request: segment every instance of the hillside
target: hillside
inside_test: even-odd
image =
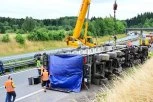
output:
[[[138,68],[134,68],[134,69],[127,73],[124,73],[124,78],[120,78],[116,81],[115,81],[113,85],[114,87],[112,89],[108,89],[106,93],[103,93],[103,92],[97,95],[96,102],[153,102],[153,62],[153,58],[149,60],[145,63],[145,64]]]

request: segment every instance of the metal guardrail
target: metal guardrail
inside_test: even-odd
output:
[[[8,62],[19,60],[29,59],[34,57],[34,55],[39,53],[42,54],[45,52],[45,53],[56,52],[63,50],[71,49],[73,48],[61,48],[63,49],[50,50],[46,50],[32,53],[24,54],[11,56],[5,57],[0,57],[0,61],[5,62],[3,63]]]
[[[4,68],[5,70],[9,69],[13,69],[19,67],[31,65],[34,65],[35,64],[35,60],[34,55],[39,53],[40,54],[42,55],[44,52],[47,53],[51,53],[49,52],[55,53],[60,51],[69,50],[73,48],[63,48],[61,49],[52,50],[48,50],[46,51],[47,50],[32,53],[19,55],[6,57],[1,58],[3,57],[0,57],[0,61],[4,62],[3,63]]]
[[[30,60],[25,60],[16,62],[4,63],[4,67],[5,71],[7,69],[12,69],[18,67],[27,66],[28,65],[32,65],[36,62],[35,61],[34,59],[28,59]]]
[[[10,69],[24,66],[36,64],[35,63],[34,55],[39,53],[42,54],[45,52],[45,53],[49,54],[53,54],[62,53],[71,52],[75,53],[75,51],[79,51],[78,50],[78,49],[66,48],[61,49],[53,50],[43,51],[32,53],[26,54],[14,56],[5,57],[1,58],[0,59],[3,63],[4,65],[4,69]],[[133,41],[138,39],[137,36],[130,36],[132,37],[128,37],[117,40],[117,44],[121,44],[122,42],[122,44],[128,41],[129,40],[133,40]],[[98,51],[102,50],[102,46],[97,46],[96,48],[98,49],[93,52]],[[81,48],[83,49],[79,49],[81,51],[85,50],[84,51],[84,53],[86,49],[90,49],[88,48]],[[108,43],[113,43],[114,42],[110,42]],[[109,42],[105,42],[107,43]]]

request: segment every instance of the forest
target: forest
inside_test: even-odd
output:
[[[65,36],[74,34],[73,33],[73,29],[74,29],[77,18],[78,17],[62,17],[55,19],[42,19],[44,20],[35,19],[31,17],[26,17],[24,20],[23,18],[19,19],[6,17],[0,17],[0,33],[3,34],[8,34],[12,33],[21,34],[28,34],[28,40],[40,41],[55,40],[61,40],[66,37]],[[143,14],[138,14],[137,16],[130,19],[124,20],[114,20],[114,18],[110,16],[110,17],[101,18],[101,17],[95,18],[97,17],[92,17],[92,18],[88,20],[89,24],[88,31],[88,35],[96,36],[100,36],[116,34],[120,34],[125,32],[125,28],[128,27],[152,27],[153,25],[153,13],[147,12]],[[85,26],[84,28],[84,25],[81,34],[83,35]]]
[[[144,27],[145,28],[149,27],[153,27],[153,13],[151,12],[147,12],[145,13],[141,14],[143,13],[137,15],[137,16],[134,17],[130,19],[127,19],[126,22],[128,27],[141,27],[139,28]]]

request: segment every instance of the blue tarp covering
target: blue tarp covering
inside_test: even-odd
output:
[[[52,55],[50,56],[49,57],[49,72],[53,75],[50,78],[51,84],[53,89],[54,88],[58,88],[71,91],[76,92],[80,92],[81,88],[82,81],[83,75],[83,57],[79,55]]]

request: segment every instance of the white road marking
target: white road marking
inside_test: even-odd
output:
[[[30,69],[17,72],[8,74],[1,76],[0,77],[1,78],[11,75],[13,75],[25,72],[32,70],[38,69],[36,68],[32,68],[34,69]]]
[[[44,89],[39,90],[37,91],[24,96],[17,99],[14,101],[16,102],[20,101],[26,98],[36,94],[40,92],[44,91]]]

